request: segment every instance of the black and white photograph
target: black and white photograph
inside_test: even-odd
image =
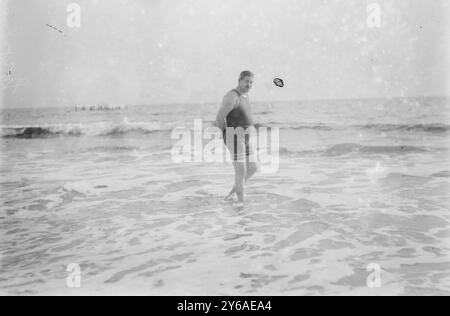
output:
[[[173,311],[277,311],[271,298],[301,296],[450,296],[450,1],[441,0],[0,0],[0,296],[143,296],[188,297],[166,308]],[[198,297],[240,297],[214,305]]]

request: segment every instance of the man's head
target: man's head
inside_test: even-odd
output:
[[[242,71],[239,77],[238,87],[243,93],[249,92],[252,87],[254,75],[251,71],[249,71],[245,70],[247,71]]]

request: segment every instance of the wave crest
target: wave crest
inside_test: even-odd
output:
[[[170,131],[173,124],[154,122],[128,122],[126,120],[120,123],[115,123],[105,122],[86,124],[49,124],[38,126],[0,126],[0,136],[4,138],[24,138],[28,139],[33,138],[70,137],[91,136],[122,136],[129,133],[134,133],[143,135],[158,132]]]
[[[400,154],[423,153],[428,152],[436,148],[431,148],[419,146],[400,145],[394,146],[389,146],[385,145],[375,146],[362,145],[353,143],[344,143],[342,144],[336,144],[328,147],[324,149],[312,150],[292,150],[282,147],[279,150],[280,155],[285,156],[293,155],[294,156],[319,155],[334,156],[341,156],[351,154],[384,154],[389,155]],[[437,148],[441,150],[445,150],[447,149]]]

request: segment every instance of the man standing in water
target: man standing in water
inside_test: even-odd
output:
[[[244,71],[239,75],[238,86],[234,89],[230,90],[224,97],[220,108],[216,118],[216,124],[223,132],[224,141],[231,155],[235,172],[235,185],[225,199],[230,200],[236,192],[239,202],[244,202],[244,183],[254,175],[258,171],[258,167],[256,159],[256,151],[253,147],[251,138],[254,131],[252,115],[249,100],[248,93],[252,87],[254,75],[249,71]]]

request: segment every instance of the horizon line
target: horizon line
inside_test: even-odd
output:
[[[442,99],[450,98],[450,95],[422,95],[418,96],[401,96],[379,97],[353,97],[347,98],[343,97],[339,98],[317,98],[301,99],[279,100],[273,100],[269,101],[261,100],[255,100],[251,102],[255,103],[263,103],[270,102],[279,103],[302,102],[312,102],[335,101],[345,101],[366,100],[403,99],[426,98],[444,98]],[[200,104],[203,105],[207,104],[220,103],[220,101],[190,101],[188,102],[181,102],[173,103],[175,102],[159,103],[137,103],[133,104],[121,103],[109,103],[105,105],[104,102],[98,102],[105,106],[161,106],[192,105],[196,105]],[[75,105],[53,106],[30,106],[22,107],[24,106],[12,107],[0,107],[0,110],[5,109],[19,109],[42,108],[64,108],[83,107],[100,106],[100,104],[96,104],[92,105]]]

